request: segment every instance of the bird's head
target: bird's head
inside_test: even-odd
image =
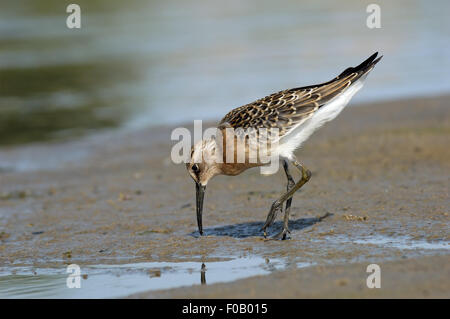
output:
[[[207,183],[213,177],[221,173],[221,167],[218,160],[219,156],[219,150],[215,138],[209,138],[198,142],[192,147],[191,152],[190,161],[186,165],[188,171],[195,183],[196,187],[196,207],[198,227],[200,234],[203,235],[202,224],[203,201]]]

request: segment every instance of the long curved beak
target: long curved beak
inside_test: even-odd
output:
[[[203,202],[206,186],[202,186],[200,183],[196,183],[196,208],[197,218],[198,228],[200,235],[203,235],[202,220]]]

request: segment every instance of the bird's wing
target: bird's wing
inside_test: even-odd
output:
[[[219,122],[219,128],[231,127],[235,129],[260,128],[279,128],[279,137],[284,136],[290,129],[309,118],[321,107],[326,104],[331,100],[341,94],[361,77],[370,71],[381,58],[376,58],[377,52],[359,65],[355,67],[348,68],[338,76],[332,80],[321,84],[284,90],[270,95],[251,103],[232,110]]]

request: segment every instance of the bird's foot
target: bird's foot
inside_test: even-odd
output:
[[[283,228],[278,234],[277,234],[272,237],[272,239],[282,240],[286,240],[287,238],[287,234],[289,234],[291,233],[289,229],[284,227]]]

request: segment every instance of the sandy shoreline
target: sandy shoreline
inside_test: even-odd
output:
[[[282,271],[257,280],[250,278],[231,283],[197,287],[189,292],[184,288],[156,293],[139,294],[138,297],[228,297],[245,297],[251,290],[251,297],[403,297],[450,297],[449,248],[426,246],[450,242],[448,192],[450,165],[450,96],[378,103],[360,107],[347,107],[338,118],[320,129],[296,155],[313,173],[311,181],[294,197],[291,222],[292,239],[284,242],[263,240],[259,229],[264,221],[271,203],[285,188],[284,172],[271,177],[260,176],[256,168],[236,177],[221,177],[211,181],[205,201],[204,222],[206,237],[197,238],[194,208],[194,187],[183,166],[170,162],[170,127],[151,128],[131,133],[118,133],[59,144],[45,144],[0,150],[0,203],[0,267],[27,265],[38,267],[57,267],[68,263],[89,264],[108,264],[156,261],[191,261],[208,262],[253,255],[269,258],[284,258],[318,265],[314,268]],[[375,292],[359,289],[361,281],[353,273],[368,263],[386,263],[386,290]],[[304,281],[309,291],[298,289],[295,279]],[[327,281],[320,277],[321,266],[328,271]],[[270,234],[276,233],[281,225],[278,221]],[[347,282],[342,285],[334,283],[343,278]],[[15,164],[24,171],[11,169]],[[279,289],[269,290],[275,284]]]

